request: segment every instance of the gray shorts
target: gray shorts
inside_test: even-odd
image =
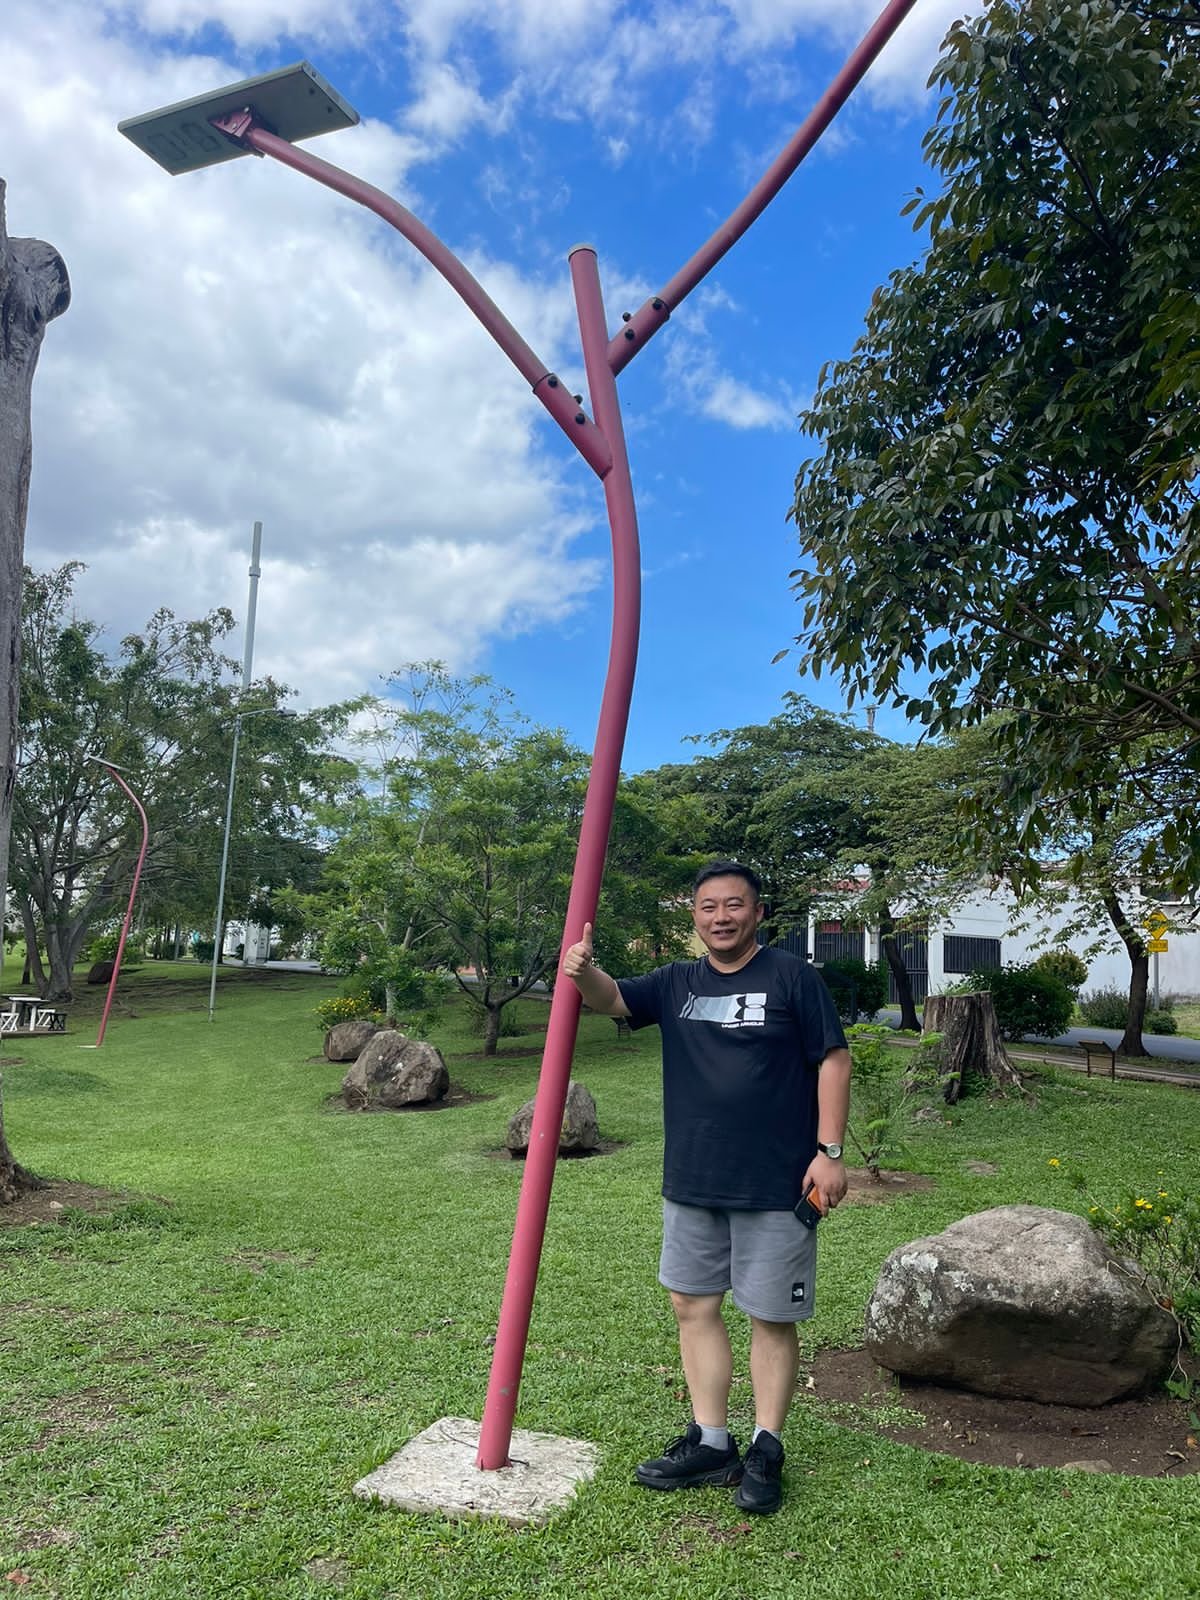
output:
[[[680,1204],[663,1199],[663,1240],[658,1281],[668,1290],[698,1296],[732,1292],[733,1301],[743,1312],[762,1321],[784,1323],[804,1321],[813,1314],[816,1264],[816,1230],[805,1227],[790,1211],[757,1211],[714,1209]]]

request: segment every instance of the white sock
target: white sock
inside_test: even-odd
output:
[[[729,1434],[727,1426],[713,1427],[697,1424],[700,1429],[701,1437],[700,1441],[701,1445],[708,1446],[717,1450],[727,1450],[729,1446]]]
[[[757,1441],[761,1434],[767,1434],[781,1444],[781,1433],[775,1430],[770,1430],[755,1426],[752,1437],[752,1443]]]

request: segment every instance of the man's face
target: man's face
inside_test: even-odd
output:
[[[736,961],[752,952],[756,945],[756,933],[763,916],[763,908],[750,884],[739,875],[712,877],[703,883],[696,893],[693,905],[693,920],[697,934],[715,960],[721,965]]]

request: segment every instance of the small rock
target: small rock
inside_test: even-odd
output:
[[[353,1019],[332,1025],[326,1032],[323,1045],[324,1056],[331,1062],[350,1062],[356,1060],[369,1041],[379,1030],[378,1024],[367,1019]]]
[[[986,1176],[996,1175],[999,1170],[997,1166],[989,1162],[977,1160],[964,1162],[964,1170],[971,1175]]]
[[[568,1088],[558,1149],[559,1154],[580,1154],[597,1149],[599,1145],[598,1119],[594,1098],[581,1083],[571,1081]],[[535,1102],[531,1099],[515,1113],[508,1123],[505,1145],[514,1156],[523,1156],[527,1153],[531,1134]]]
[[[1111,1462],[1105,1459],[1084,1459],[1065,1463],[1062,1469],[1096,1474],[1111,1473],[1113,1469]]]

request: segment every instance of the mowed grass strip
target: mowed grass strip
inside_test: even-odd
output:
[[[480,1416],[521,1168],[497,1155],[508,1117],[534,1090],[545,1004],[521,1002],[522,1033],[487,1062],[460,1006],[437,1032],[455,1084],[478,1098],[448,1110],[354,1117],[330,1105],[343,1069],[321,1062],[311,1007],[337,983],[297,974],[223,983],[215,1022],[206,1020],[206,973],[186,962],[169,1010],[152,1007],[132,987],[133,1020],[115,1016],[102,1051],[80,1051],[85,1035],[34,1040],[4,1072],[5,1114],[14,1153],[37,1170],[135,1195],[110,1214],[0,1232],[0,1591],[78,1600],[163,1600],[176,1597],[607,1596],[811,1596],[826,1600],[1127,1595],[1164,1600],[1196,1594],[1200,1522],[1194,1478],[1176,1481],[975,1468],[838,1426],[814,1403],[799,1401],[788,1429],[787,1502],[778,1517],[747,1523],[723,1491],[657,1496],[632,1485],[631,1465],[678,1430],[687,1411],[669,1307],[656,1281],[660,1144],[658,1035],[618,1043],[607,1019],[584,1018],[575,1072],[595,1094],[612,1155],[559,1165],[517,1424],[595,1441],[603,1468],[572,1510],[541,1531],[414,1517],[353,1501],[351,1484],[440,1415]],[[1153,1180],[1166,1187],[1200,1183],[1200,1093],[1151,1084],[1085,1082],[1047,1073],[1028,1105],[968,1100],[943,1124],[912,1129],[910,1165],[935,1176],[936,1188],[883,1205],[844,1208],[825,1224],[817,1318],[804,1329],[805,1349],[858,1343],[864,1303],[887,1251],[971,1211],[1012,1201],[1077,1207],[1049,1158],[1086,1168],[1105,1192]],[[748,1385],[736,1385],[733,1426],[744,1438],[752,1421]],[[732,1319],[740,1374],[745,1372],[744,1329]],[[995,1176],[970,1176],[970,1160],[994,1164]]]

